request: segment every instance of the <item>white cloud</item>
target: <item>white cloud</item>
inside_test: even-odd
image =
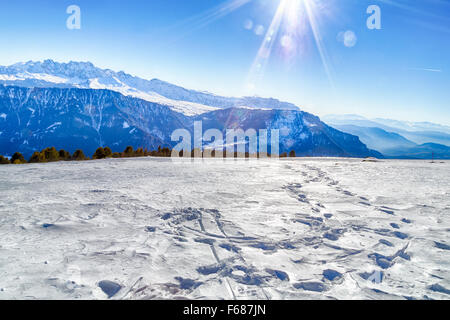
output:
[[[409,70],[421,71],[432,72],[437,73],[441,73],[442,71],[441,69],[425,68],[412,68]]]

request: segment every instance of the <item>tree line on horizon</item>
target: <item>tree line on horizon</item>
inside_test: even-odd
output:
[[[164,148],[158,147],[158,150],[148,151],[147,149],[139,148],[135,150],[132,146],[128,146],[123,152],[114,152],[108,147],[99,147],[91,157],[87,157],[81,149],[75,151],[72,155],[67,151],[63,149],[58,151],[55,147],[50,147],[43,150],[34,152],[27,162],[25,158],[20,152],[16,152],[10,159],[0,155],[0,164],[15,164],[38,163],[45,163],[63,161],[80,161],[95,160],[111,158],[119,158],[142,157],[148,156],[161,157],[170,157],[171,153],[170,149],[166,147]]]
[[[10,159],[1,155],[0,156],[0,165],[7,164],[45,163],[63,161],[80,161],[95,160],[111,158],[118,158],[151,157],[171,157],[172,153],[172,150],[166,147],[162,148],[159,146],[157,150],[152,150],[150,151],[141,147],[135,150],[132,146],[128,146],[123,152],[114,152],[108,147],[99,147],[95,152],[91,158],[85,156],[83,150],[79,149],[75,151],[72,155],[67,151],[63,149],[58,151],[55,147],[50,147],[43,150],[34,152],[27,162],[25,158],[20,152],[16,152]],[[250,156],[248,152],[241,154],[234,152],[234,158],[249,158]],[[191,153],[191,157],[198,156],[199,152],[194,149]],[[293,150],[289,153],[289,157],[296,157],[295,151]],[[284,158],[288,157],[288,154],[285,152],[280,155],[280,158]],[[214,149],[211,153],[211,157],[215,158],[215,152]],[[183,151],[179,151],[179,156],[183,157]],[[223,156],[225,159],[226,155],[224,152]],[[203,158],[203,153],[200,154]]]

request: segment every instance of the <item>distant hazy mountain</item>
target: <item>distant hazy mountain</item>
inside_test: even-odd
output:
[[[395,150],[395,154],[393,151],[391,156],[387,156],[393,158],[418,159],[435,159],[450,160],[450,147],[444,146],[444,145],[429,143],[422,144],[411,148],[401,149]]]
[[[441,132],[445,133],[450,134],[450,126],[447,126],[439,124],[428,122],[413,122],[401,121],[389,119],[376,118],[374,121],[381,124],[394,128],[400,129],[401,130],[415,132],[419,131],[430,132]]]
[[[438,132],[450,134],[450,126],[443,125],[429,122],[416,122],[402,121],[390,119],[378,118],[372,119],[368,119],[362,116],[353,114],[344,114],[342,115],[327,115],[322,117],[322,120],[330,123],[337,124],[346,125],[351,124],[369,127],[382,127],[390,129],[413,132]]]
[[[388,132],[380,128],[372,127],[362,127],[351,125],[334,125],[335,128],[344,132],[358,136],[362,142],[372,149],[380,151],[384,156],[392,158],[426,159],[436,158],[437,159],[450,159],[450,148],[444,145],[431,143],[422,144],[420,145],[413,142],[396,133]]]
[[[0,154],[10,155],[18,150],[29,157],[33,151],[54,145],[57,149],[63,148],[71,152],[82,148],[88,155],[92,154],[98,146],[109,146],[115,151],[123,151],[127,145],[155,149],[159,146],[173,146],[170,136],[174,130],[184,128],[192,132],[194,121],[202,120],[204,129],[215,128],[222,130],[231,129],[280,129],[280,152],[295,150],[298,155],[318,156],[383,157],[378,152],[370,150],[355,136],[341,132],[326,125],[313,115],[295,110],[262,110],[231,108],[218,110],[196,116],[186,116],[166,106],[127,96],[108,90],[101,90],[65,88],[40,88],[6,87],[0,85]]]
[[[414,147],[418,145],[413,142],[408,140],[402,136],[396,133],[388,132],[380,128],[374,127],[363,127],[352,125],[334,125],[333,127],[339,130],[358,136],[362,142],[366,144],[369,147],[379,151],[386,155],[391,151],[401,148],[405,148]]]
[[[396,158],[429,159],[433,157],[443,159],[450,159],[450,147],[444,144],[450,145],[450,135],[444,132],[420,131],[409,131],[403,128],[421,130],[426,128],[430,128],[446,130],[446,126],[429,123],[411,123],[392,120],[382,120],[383,123],[379,123],[378,120],[369,120],[363,117],[352,115],[341,115],[337,116],[326,116],[322,118],[326,123],[339,130],[358,136],[362,142],[372,149],[378,150],[386,156]],[[395,125],[395,127],[391,127],[385,124]]]
[[[380,128],[388,132],[396,133],[417,144],[431,143],[442,144],[450,147],[450,128],[443,125],[425,122],[417,123],[383,119],[367,119],[363,117],[354,115],[328,115],[321,118],[326,123],[333,126],[338,125],[352,125],[362,127],[371,127]]]
[[[50,60],[46,60],[42,62],[35,62],[19,63],[6,67],[0,67],[0,84],[18,86],[31,88],[36,87],[46,88],[50,87],[65,88],[106,89],[118,92],[125,95],[168,106],[174,110],[189,115],[199,114],[222,108],[242,107],[264,109],[300,110],[296,105],[272,99],[253,97],[235,98],[218,96],[214,94],[186,89],[157,79],[147,80],[132,76],[123,72],[117,72],[107,69],[101,69],[88,62],[78,62],[60,63]]]

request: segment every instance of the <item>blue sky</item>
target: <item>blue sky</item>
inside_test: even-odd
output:
[[[319,115],[353,113],[366,116],[416,121],[431,121],[450,125],[450,1],[443,0],[247,0],[70,0],[18,0],[0,2],[0,34],[1,38],[0,65],[9,65],[21,61],[52,59],[59,61],[91,61],[97,66],[125,72],[148,79],[157,78],[189,88],[230,96],[255,95],[277,98],[297,104],[305,110]],[[280,17],[280,28],[272,37],[273,44],[271,52],[259,51],[281,2],[286,1],[284,10]],[[66,8],[73,3],[81,8],[81,30],[68,30]],[[368,5],[378,5],[381,10],[381,30],[369,30],[365,23],[369,16],[366,12]],[[356,41],[344,44],[341,37],[344,32],[356,35]],[[302,3],[295,9],[296,3],[307,1],[310,16]],[[316,41],[320,35],[320,47]],[[266,67],[258,70],[258,64]]]

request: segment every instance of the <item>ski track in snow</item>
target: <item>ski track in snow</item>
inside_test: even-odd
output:
[[[347,159],[250,160],[214,160],[200,161],[141,158],[67,163],[36,164],[0,167],[0,299],[305,299],[448,299],[450,287],[450,217],[450,161],[432,164],[425,161],[385,161],[373,163]]]

